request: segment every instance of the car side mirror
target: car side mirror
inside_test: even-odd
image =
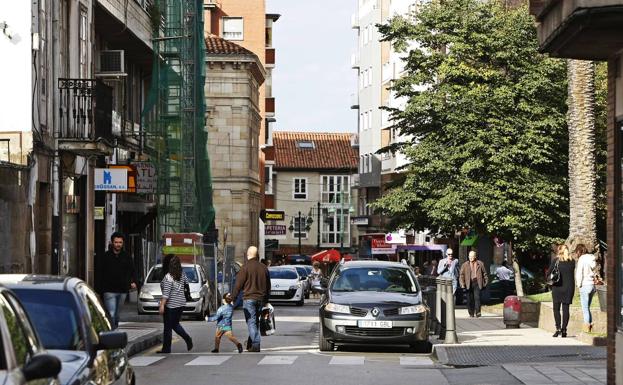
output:
[[[22,373],[27,383],[34,380],[55,377],[58,375],[61,369],[61,361],[56,357],[49,354],[40,354],[32,357],[22,368]]]
[[[97,346],[97,350],[103,350],[122,349],[126,347],[127,343],[127,336],[126,332],[114,331],[110,331],[106,332],[99,332],[99,343]]]
[[[300,279],[298,280],[303,281],[307,279],[307,278],[302,276],[298,278]]]
[[[326,286],[315,286],[314,285],[313,290],[321,294],[325,294],[327,291],[327,290]]]

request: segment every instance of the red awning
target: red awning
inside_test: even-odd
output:
[[[325,250],[317,253],[311,256],[312,262],[316,262],[335,263],[339,262],[342,257],[338,251],[333,249],[329,250]],[[352,260],[352,256],[347,254],[343,256],[346,262]]]

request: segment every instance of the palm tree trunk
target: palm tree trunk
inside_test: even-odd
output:
[[[595,143],[595,117],[594,113],[595,95],[595,66],[592,61],[568,60],[568,112],[567,116],[569,135],[569,192],[570,220],[569,237],[566,241],[572,251],[578,243],[584,243],[590,251],[597,247],[595,194],[596,186]]]
[[[512,264],[512,267],[514,271],[514,280],[516,292],[517,296],[522,297],[524,296],[523,284],[521,280],[521,269],[519,264],[516,258],[515,259],[515,254],[513,248],[513,243],[509,241],[508,250],[510,258],[509,258]]]

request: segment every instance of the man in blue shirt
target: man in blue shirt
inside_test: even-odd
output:
[[[458,282],[459,271],[458,260],[454,259],[453,250],[450,248],[448,248],[446,254],[446,258],[440,260],[437,267],[437,270],[439,277],[452,278],[453,293],[455,293],[457,288]]]

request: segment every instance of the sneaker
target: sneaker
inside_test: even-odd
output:
[[[188,341],[186,341],[187,350],[189,351],[192,350],[193,346],[193,342],[191,338],[190,337]]]
[[[260,347],[250,347],[252,348],[248,349],[249,352],[260,352]]]
[[[219,353],[219,349],[216,349],[216,348],[212,350],[211,353]]]
[[[243,351],[243,347],[241,343],[240,343],[237,345],[238,353],[242,353]]]

